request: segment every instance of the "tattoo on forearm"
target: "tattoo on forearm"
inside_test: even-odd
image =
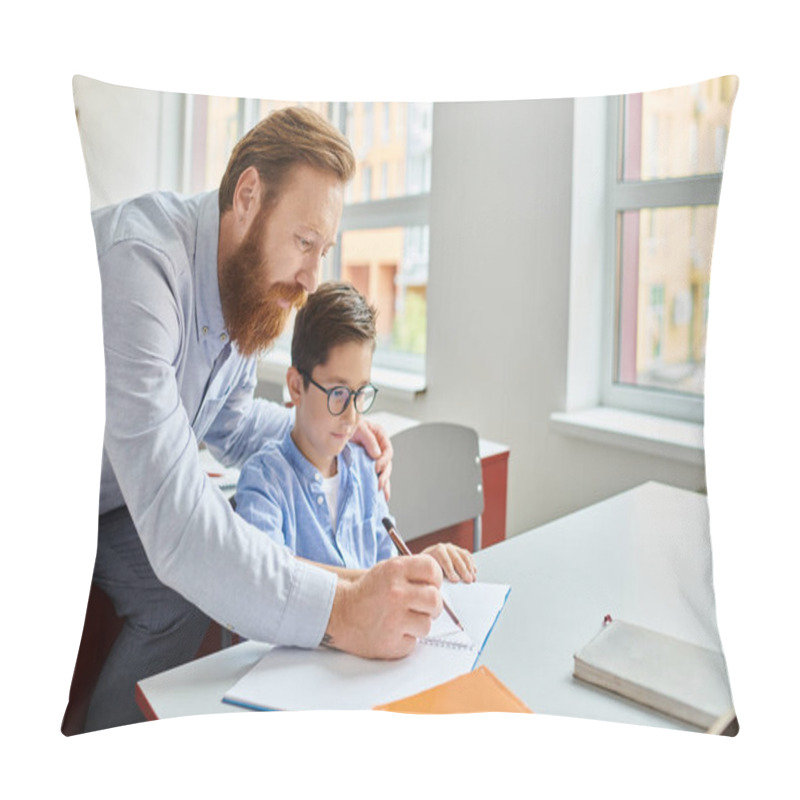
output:
[[[321,641],[321,645],[327,647],[331,648],[336,649],[333,638],[330,634],[326,632],[323,636]]]

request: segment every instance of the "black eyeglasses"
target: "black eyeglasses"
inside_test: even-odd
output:
[[[345,386],[337,386],[327,389],[315,381],[307,372],[299,371],[306,378],[315,386],[327,395],[327,405],[330,415],[337,416],[343,414],[347,408],[352,396],[356,411],[361,414],[366,413],[372,406],[378,391],[377,387],[370,383],[354,391]]]

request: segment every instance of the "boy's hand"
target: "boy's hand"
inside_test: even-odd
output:
[[[422,552],[433,557],[439,564],[446,578],[452,582],[463,581],[469,583],[476,581],[477,569],[472,555],[468,550],[450,543],[439,543],[426,548]]]
[[[378,488],[384,492],[387,503],[390,499],[390,477],[392,468],[393,448],[390,440],[381,426],[362,417],[350,439],[355,443],[361,445],[376,462],[376,471],[378,475]]]

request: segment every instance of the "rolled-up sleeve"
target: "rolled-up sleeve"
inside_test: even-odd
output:
[[[213,618],[249,639],[306,647],[317,646],[325,632],[333,602],[336,578],[331,573],[295,559],[289,552],[235,514],[224,496],[213,486],[200,467],[197,442],[179,391],[178,368],[190,325],[183,310],[189,301],[169,254],[148,243],[135,240],[118,242],[98,254],[101,262],[106,380],[106,454],[156,576]],[[285,412],[266,419],[257,416],[266,412],[235,406],[246,401],[246,385],[219,424],[237,428],[211,437],[221,448],[226,437],[231,441],[226,460],[240,458],[248,436],[289,425]]]

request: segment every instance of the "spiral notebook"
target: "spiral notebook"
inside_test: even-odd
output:
[[[473,584],[448,584],[445,589],[446,598],[464,626],[464,631],[458,630],[444,612],[435,620],[429,635],[419,641],[413,652],[405,658],[389,661],[364,659],[345,653],[325,648],[310,650],[277,646],[263,656],[256,665],[225,693],[222,701],[256,710],[344,710],[367,709],[412,695],[468,672],[473,669],[504,606],[510,590],[510,586],[478,582]]]

